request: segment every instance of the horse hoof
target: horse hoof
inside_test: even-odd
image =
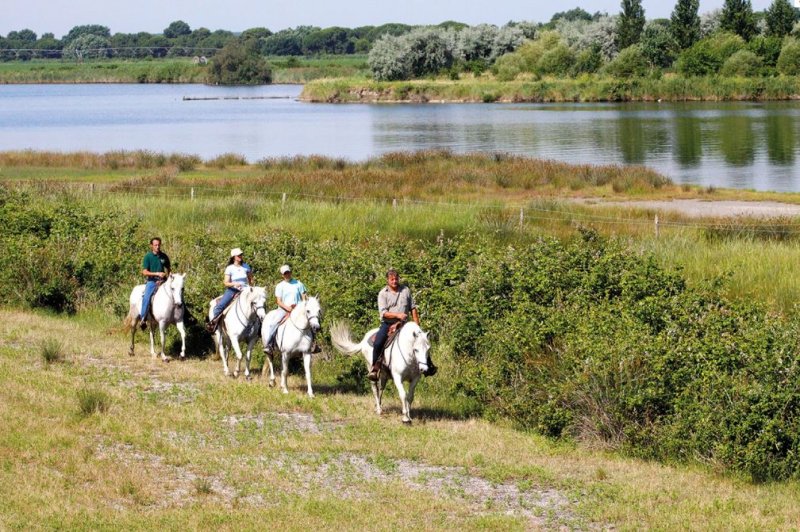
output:
[[[268,385],[270,387],[274,387],[276,383],[274,379],[270,379]]]
[[[132,357],[134,356],[134,352],[133,350],[129,350],[128,353],[128,355]]]
[[[162,362],[167,363],[169,363],[171,360],[172,359],[168,357],[164,357],[163,359],[162,357]]]
[[[404,424],[409,425],[413,422],[412,421],[411,419],[407,417],[403,417],[402,421],[403,423]]]
[[[316,396],[312,393],[308,393],[308,397],[313,399]]]
[[[250,381],[252,380],[252,376],[250,375],[246,375],[245,377],[246,381]]]
[[[288,394],[288,392],[289,394],[288,389],[282,389],[282,393],[284,394]]]

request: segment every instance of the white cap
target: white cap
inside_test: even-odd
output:
[[[236,247],[238,248],[233,248],[231,251],[231,257],[233,257],[244,254],[243,253],[243,252],[240,248]]]
[[[291,272],[291,267],[287,264],[283,264],[279,269],[280,274],[282,275],[288,272]]]

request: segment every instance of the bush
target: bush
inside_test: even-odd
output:
[[[40,349],[42,359],[46,366],[56,363],[64,361],[63,347],[59,341],[53,338],[49,338],[42,342]]]
[[[642,77],[646,75],[649,69],[649,64],[640,44],[630,46],[619,53],[617,57],[610,62],[605,68],[605,71],[612,76],[623,78],[636,77]]]
[[[95,413],[103,413],[107,411],[110,405],[110,399],[108,395],[101,390],[90,388],[84,388],[77,391],[77,396],[79,408],[79,413],[83,416],[89,416]]]
[[[677,71],[688,76],[700,76],[718,73],[724,62],[736,52],[744,48],[745,44],[744,40],[736,34],[721,32],[701,40],[682,52],[677,61]]]
[[[575,62],[575,58],[574,53],[565,45],[560,43],[553,48],[548,50],[544,53],[536,64],[535,71],[541,75],[553,75],[562,76],[567,74],[573,66]]]
[[[796,75],[800,74],[800,40],[792,38],[787,38],[781,50],[781,52],[776,65],[779,72],[785,75]]]
[[[266,60],[260,53],[257,41],[250,39],[243,44],[237,40],[230,40],[212,59],[209,71],[209,83],[223,85],[254,85],[271,83],[272,77],[272,72]]]
[[[757,75],[762,66],[762,60],[754,53],[748,50],[739,50],[726,60],[719,72],[724,76],[734,76],[747,77]]]

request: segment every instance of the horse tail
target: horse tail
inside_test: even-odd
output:
[[[342,322],[336,322],[330,327],[331,341],[335,347],[344,354],[351,355],[355,354],[361,351],[361,345],[353,342],[350,338],[350,330],[348,325]]]
[[[139,316],[138,308],[133,304],[131,304],[128,315],[124,318],[123,323],[124,331],[128,332],[134,327]]]

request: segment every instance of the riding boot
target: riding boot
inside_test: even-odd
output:
[[[206,322],[205,327],[207,331],[208,332],[212,334],[215,332],[218,326],[222,314],[220,314],[212,320]]]
[[[368,379],[372,381],[377,382],[379,379],[381,369],[381,365],[380,361],[376,361],[372,366],[370,371],[368,374]]]
[[[147,329],[147,319],[145,318],[141,318],[140,316],[139,322],[139,326],[142,331],[146,331]]]

